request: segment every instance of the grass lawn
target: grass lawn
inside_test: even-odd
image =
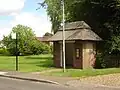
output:
[[[84,70],[76,69],[67,69],[65,73],[64,74],[62,70],[60,71],[55,71],[47,73],[45,73],[45,75],[58,76],[71,77],[83,77],[92,76],[103,75],[107,74],[120,73],[120,68],[110,68],[106,69],[88,69]]]
[[[102,75],[116,73],[120,73],[120,68],[116,68],[100,69],[88,69],[84,70],[76,69],[66,69],[66,71],[64,74],[62,69],[55,69],[53,66],[53,64],[52,55],[35,55],[33,56],[19,56],[19,71],[22,72],[37,72],[44,71],[46,72],[42,74],[48,75],[55,76],[73,77],[84,77],[91,76]],[[0,56],[0,70],[10,70],[14,71],[15,69],[15,57],[13,56]],[[49,69],[50,71],[49,73],[48,71]],[[45,71],[46,69],[47,71]]]
[[[36,55],[34,56],[19,56],[19,71],[24,72],[32,72],[41,71],[49,69],[50,69],[54,68],[51,66],[53,66],[52,59],[52,55]],[[0,70],[15,70],[15,60],[16,60],[14,56],[0,56]]]

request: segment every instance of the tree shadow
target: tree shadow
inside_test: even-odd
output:
[[[34,61],[33,62],[27,62],[25,64],[33,64],[39,67],[50,68],[54,67],[54,64],[53,64],[53,58],[52,57],[30,57],[30,56],[29,57],[26,57],[26,59],[32,59],[35,60],[36,59],[37,61],[34,62]],[[23,64],[24,64],[24,63]]]
[[[49,59],[45,59],[47,60],[37,62],[36,66],[41,67],[46,67],[47,68],[54,67],[53,60]]]
[[[52,57],[32,57],[28,56],[30,57],[26,57],[26,59],[52,59]]]

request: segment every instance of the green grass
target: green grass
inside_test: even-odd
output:
[[[53,64],[52,55],[36,55],[32,56],[20,56],[19,59],[19,71],[22,72],[38,72],[48,70],[52,70],[51,72],[47,72],[47,71],[44,73],[43,74],[47,75],[56,76],[71,77],[84,77],[91,76],[102,75],[116,73],[120,73],[120,68],[116,68],[100,69],[88,69],[84,70],[78,69],[66,69],[66,71],[67,72],[63,73],[62,69],[55,69],[53,66]],[[13,56],[0,56],[0,70],[10,70],[14,71],[15,69],[15,57]]]
[[[106,69],[88,69],[84,70],[76,69],[67,69],[65,73],[64,74],[62,70],[60,71],[55,71],[47,73],[45,73],[46,75],[57,76],[71,77],[83,77],[92,76],[103,75],[116,73],[120,73],[120,68],[110,68]]]
[[[50,69],[54,68],[51,66],[53,66],[52,55],[37,55],[33,56],[19,56],[19,71],[24,72],[32,72],[41,71],[49,69]],[[0,70],[15,70],[15,57],[13,56],[0,56]]]

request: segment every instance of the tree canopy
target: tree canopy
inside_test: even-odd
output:
[[[105,45],[106,44],[110,43],[109,44],[109,50],[112,52],[113,51],[120,51],[120,49],[118,49],[118,47],[120,48],[119,44],[115,44],[117,43],[115,42],[120,43],[120,40],[118,41],[120,34],[120,0],[72,0],[72,3],[71,0],[64,0],[65,2],[65,22],[78,21],[84,21],[89,24],[94,32],[98,34],[101,38],[106,41]],[[45,7],[46,7],[47,12],[49,17],[50,17],[52,24],[52,29],[55,33],[56,32],[61,24],[62,20],[62,0],[44,0],[44,1],[41,5]]]
[[[50,47],[47,45],[43,43],[38,40],[37,39],[32,29],[29,27],[21,25],[16,25],[18,26],[13,27],[11,32],[8,36],[4,36],[4,37],[2,41],[4,45],[8,50],[10,53],[10,54],[15,55],[16,53],[16,40],[12,38],[12,33],[17,33],[17,37],[18,47],[17,52],[18,50],[19,54],[26,55],[36,54],[40,54],[44,52],[45,51],[50,52]]]
[[[43,37],[46,36],[52,36],[52,34],[48,32],[46,32],[43,36]]]

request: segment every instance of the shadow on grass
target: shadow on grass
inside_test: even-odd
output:
[[[50,58],[48,59],[43,60],[45,61],[41,61],[37,62],[36,66],[41,67],[46,67],[47,68],[54,67],[53,61],[51,57],[51,60]]]
[[[20,63],[23,64],[31,64],[32,66],[32,64],[37,66],[38,67],[50,68],[54,67],[53,60],[53,58],[49,56],[45,57],[34,57],[28,56],[30,57],[25,57],[28,61]],[[29,61],[30,59],[30,63]]]
[[[26,57],[26,59],[52,59],[54,57]]]

